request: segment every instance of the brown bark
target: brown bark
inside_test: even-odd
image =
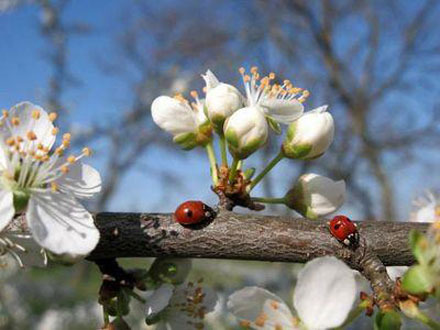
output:
[[[233,259],[271,261],[296,262],[302,263],[320,256],[333,255],[344,260],[355,269],[361,269],[365,250],[360,248],[355,250],[345,247],[330,235],[325,221],[313,221],[301,218],[269,216],[254,214],[239,214],[222,210],[213,222],[203,228],[195,229],[185,228],[175,222],[170,214],[134,213],[100,213],[96,215],[96,224],[101,234],[101,239],[98,245],[87,259],[94,260],[109,258],[136,257],[176,257]],[[408,234],[411,229],[426,231],[428,224],[370,221],[358,222],[360,236],[368,250],[373,254],[385,265],[412,265],[414,259],[408,245]]]

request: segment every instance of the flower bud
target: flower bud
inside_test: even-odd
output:
[[[268,129],[265,117],[260,107],[246,107],[238,110],[225,122],[224,131],[225,136],[228,143],[230,152],[234,158],[241,159],[245,159],[259,148],[266,142],[268,135]]]
[[[414,294],[418,294],[429,293],[432,289],[435,282],[434,277],[429,267],[422,265],[415,265],[410,268],[404,275],[402,279],[402,285],[403,289],[409,293]]]
[[[192,267],[192,263],[190,259],[164,258],[157,258],[153,263],[149,269],[148,273],[154,281],[160,283],[164,282],[166,283],[170,283],[175,285],[183,283],[186,279]]]
[[[289,208],[293,209],[302,215],[308,218],[313,219],[333,213],[342,206],[345,198],[345,183],[343,180],[339,181],[334,181],[327,177],[311,173],[309,174],[305,174],[300,177],[293,188],[286,193],[285,198],[285,203]]]
[[[381,330],[397,330],[401,329],[402,321],[401,322],[401,317],[399,313],[393,310],[383,312],[383,311],[378,312],[375,318],[374,325],[374,329]]]
[[[217,132],[222,132],[224,121],[237,110],[243,107],[243,98],[238,89],[231,85],[219,82],[218,81],[209,69],[205,75],[202,75],[206,82],[207,91],[206,98],[206,102],[207,114]]]
[[[153,120],[159,127],[174,136],[174,142],[180,145],[183,149],[188,150],[198,146],[205,146],[211,139],[211,133],[212,129],[208,120],[203,111],[203,105],[199,100],[192,109],[187,101],[182,98],[173,98],[166,96],[159,96],[152,103],[151,109]]]
[[[308,160],[316,158],[324,154],[332,142],[334,134],[334,123],[333,118],[327,111],[326,113],[327,106],[323,106],[321,107],[306,113],[290,125],[287,131],[286,137],[283,143],[282,148],[283,153],[286,157],[291,158]]]

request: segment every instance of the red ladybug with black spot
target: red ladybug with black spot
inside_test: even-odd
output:
[[[357,229],[357,225],[347,217],[342,215],[337,215],[328,223],[330,232],[336,239],[345,245],[350,247],[354,247],[358,246],[359,242],[359,234]]]
[[[174,214],[174,218],[176,222],[180,223],[181,225],[188,226],[206,223],[212,221],[216,214],[212,208],[200,201],[191,200],[183,203],[178,206]]]

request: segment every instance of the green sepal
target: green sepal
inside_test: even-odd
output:
[[[16,213],[20,213],[25,211],[27,207],[30,197],[30,193],[26,191],[21,190],[17,190],[13,192],[13,203],[14,209]]]
[[[284,140],[282,147],[282,151],[284,156],[288,158],[297,159],[307,159],[307,155],[311,152],[312,148],[312,145],[310,144],[295,145],[291,145],[285,141]]]
[[[397,330],[401,329],[401,327],[402,323],[400,314],[396,311],[392,310],[384,312],[378,312],[374,320],[374,330]]]
[[[402,280],[402,285],[403,289],[409,293],[414,294],[419,294],[428,293],[432,290],[433,284],[433,278],[430,272],[430,269],[424,265],[416,265],[411,267],[410,267],[408,271],[403,275]]]
[[[280,135],[282,132],[281,125],[271,117],[267,116],[266,119],[268,123],[270,128],[278,135]]]
[[[427,262],[426,255],[425,257],[426,250],[429,244],[428,243],[425,236],[423,234],[416,230],[411,230],[409,236],[409,243],[414,256],[415,256],[416,260],[421,264],[426,264]]]
[[[188,133],[183,133],[178,135],[173,138],[173,142],[180,145],[184,150],[190,150],[197,146],[197,136],[194,132],[190,132]]]
[[[241,160],[246,158],[256,151],[259,148],[263,145],[265,141],[261,141],[260,139],[255,139],[250,141],[244,146],[240,146],[238,137],[235,131],[231,129],[226,131],[225,137],[228,143],[229,150],[232,156],[237,159]]]

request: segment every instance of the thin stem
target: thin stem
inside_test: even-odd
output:
[[[232,183],[234,180],[237,172],[237,168],[240,160],[239,159],[234,157],[233,160],[231,167],[229,178],[229,181]]]
[[[284,157],[283,153],[280,151],[277,155],[266,167],[251,183],[248,190],[249,190],[249,192],[256,186],[273,167],[281,161]]]
[[[210,165],[210,171],[212,178],[212,179],[214,186],[217,186],[218,182],[217,163],[212,141],[208,143],[205,148],[209,159]]]
[[[227,153],[226,148],[226,143],[225,139],[224,134],[221,134],[220,137],[220,147],[221,153],[222,165],[227,167],[228,165]]]
[[[280,198],[262,197],[251,197],[252,201],[268,204],[284,204],[285,200],[285,198],[284,197]]]
[[[103,308],[103,313],[104,325],[108,325],[110,322],[109,313],[108,315],[107,309],[104,305]]]
[[[418,320],[426,325],[432,329],[439,330],[440,330],[440,323],[439,323],[435,321],[427,315],[423,313],[423,312],[419,310],[417,314],[414,318],[414,319]]]

